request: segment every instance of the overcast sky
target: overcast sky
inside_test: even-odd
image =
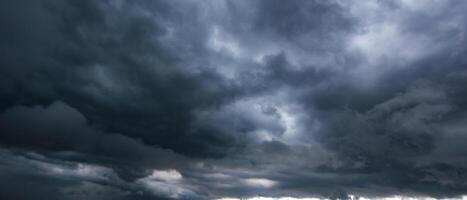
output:
[[[461,0],[36,0],[1,0],[0,5],[0,199],[10,200],[88,200],[213,199],[262,197],[325,198],[344,199],[353,196],[376,198],[400,196],[442,198],[459,198],[467,192],[467,1]]]

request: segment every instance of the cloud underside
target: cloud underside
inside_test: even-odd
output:
[[[220,1],[112,0],[50,1],[5,0],[0,3],[0,137],[0,199],[207,199],[261,197],[330,198],[347,198],[351,195],[371,198],[397,196],[455,198],[467,193],[467,93],[467,61],[466,56],[467,2],[431,0],[423,3],[412,0],[382,1],[299,1],[261,0]]]

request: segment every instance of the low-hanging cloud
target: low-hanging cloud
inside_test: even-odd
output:
[[[456,0],[419,2],[408,0],[386,1],[300,1],[259,0],[255,1],[192,1],[144,0],[135,2],[126,0],[40,1],[8,0],[0,3],[0,127],[0,197],[10,199],[188,199],[246,198],[255,196],[290,197],[348,198],[349,194],[368,197],[406,196],[457,197],[467,193],[467,150],[463,144],[467,139],[467,87],[466,50],[467,4]],[[25,185],[32,189],[30,193],[20,192]]]

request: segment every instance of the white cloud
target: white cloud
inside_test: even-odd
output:
[[[164,196],[172,198],[179,198],[185,195],[193,195],[194,193],[190,190],[186,188],[182,182],[183,178],[181,174],[175,169],[171,169],[169,170],[154,170],[152,174],[146,177],[137,180],[136,183],[141,185],[154,195],[159,196]]]
[[[149,176],[145,178],[150,179],[152,179],[164,181],[178,181],[182,179],[182,175],[176,170],[172,169],[168,170],[154,170],[152,174]]]
[[[242,182],[247,185],[255,187],[263,187],[268,188],[272,187],[277,184],[275,181],[267,179],[261,178],[246,178],[248,179],[243,179]]]

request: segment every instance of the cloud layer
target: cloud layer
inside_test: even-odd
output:
[[[466,53],[467,3],[454,0],[447,1],[431,0],[422,3],[414,0],[381,1],[297,0],[183,1],[153,0],[131,1],[123,0],[41,1],[8,0],[0,2],[0,141],[0,198],[5,199],[34,199],[41,197],[48,199],[214,199],[228,197],[296,197],[347,198],[349,194],[371,198],[399,195],[405,196],[456,197],[467,193],[467,125],[467,64]],[[32,189],[27,193],[21,192],[26,185]]]

